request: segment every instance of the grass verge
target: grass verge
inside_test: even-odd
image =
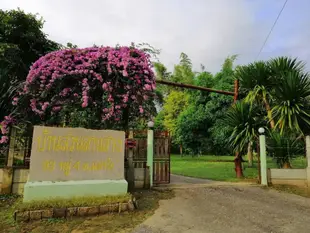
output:
[[[16,223],[13,219],[13,213],[18,203],[18,198],[14,196],[7,196],[0,206],[0,221],[1,223],[0,232],[7,233],[7,232],[14,233],[40,233],[44,232],[63,233],[96,233],[100,232],[111,233],[130,232],[135,227],[147,218],[152,215],[157,208],[159,200],[172,198],[174,195],[173,191],[169,190],[144,190],[142,191],[133,193],[138,202],[138,210],[131,212],[125,212],[118,214],[110,214],[84,218],[75,218],[71,220],[55,219],[25,223]]]
[[[209,179],[219,181],[249,181],[256,182],[258,175],[258,166],[255,160],[252,168],[248,167],[247,163],[243,163],[244,173],[244,179],[239,179],[235,178],[235,173],[233,159],[234,161],[234,156],[205,156],[195,157],[189,156],[171,155],[171,173],[173,174],[187,176],[191,177]],[[292,160],[292,168],[304,168],[308,165],[304,157],[300,157]],[[267,168],[277,168],[276,163],[269,157],[267,160]]]
[[[268,187],[268,188],[276,190],[280,192],[290,193],[293,194],[305,197],[310,198],[310,192],[308,188],[309,187],[302,187],[290,185],[272,185]]]

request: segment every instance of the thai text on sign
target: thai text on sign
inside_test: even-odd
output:
[[[57,136],[50,134],[49,130],[45,129],[42,135],[36,138],[37,142],[37,146],[36,150],[39,152],[121,152],[123,148],[123,140],[111,137],[105,137],[83,136],[75,136],[68,132],[68,134],[64,136]]]
[[[29,181],[59,181],[92,180],[117,180],[124,179],[124,164],[125,142],[125,132],[112,130],[92,130],[80,128],[61,128],[53,127],[35,126],[34,130],[30,166]]]
[[[110,157],[107,160],[103,161],[88,162],[74,161],[65,161],[57,162],[54,160],[47,160],[43,161],[43,171],[49,172],[53,172],[54,171],[58,168],[61,172],[62,171],[65,176],[69,176],[71,171],[88,171],[88,172],[105,170],[108,171],[113,171],[114,167],[114,164]]]

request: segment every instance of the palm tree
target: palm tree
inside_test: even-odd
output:
[[[233,127],[233,132],[229,140],[230,145],[237,154],[235,158],[236,169],[237,177],[243,177],[241,165],[242,160],[238,159],[239,155],[244,152],[248,149],[248,145],[253,143],[257,137],[257,131],[259,126],[263,125],[262,118],[260,114],[260,109],[244,101],[238,101],[229,109],[225,117],[224,122],[227,126]]]
[[[269,67],[274,80],[275,78],[277,82],[278,81],[279,81],[284,78],[285,78],[286,74],[292,71],[301,72],[303,72],[304,71],[305,63],[301,61],[298,61],[297,58],[283,57],[278,57],[268,61],[267,64]]]
[[[304,72],[304,63],[288,57],[279,57],[265,62],[257,62],[244,66],[239,67],[235,73],[236,78],[240,80],[241,91],[246,92],[246,101],[252,104],[256,104],[263,103],[267,114],[271,129],[275,130],[279,129],[280,136],[292,131],[302,134],[305,132],[305,129],[310,129],[310,86],[309,75]]]
[[[244,92],[246,93],[245,101],[250,103],[251,105],[256,104],[263,103],[266,110],[268,119],[270,123],[270,128],[274,128],[275,124],[273,119],[272,114],[270,103],[272,102],[272,90],[276,81],[273,78],[271,70],[267,63],[263,61],[258,61],[245,66],[241,66],[237,68],[235,74],[235,78],[239,80],[241,89],[241,93]]]
[[[294,59],[287,57],[280,57],[269,60],[267,63],[271,73],[271,80],[273,80],[273,89],[271,93],[273,102],[272,103],[272,116],[275,123],[273,130],[270,135],[270,139],[271,145],[278,145],[273,150],[277,157],[277,163],[281,166],[287,168],[291,167],[287,150],[297,143],[294,140],[304,133],[306,133],[306,129],[310,129],[310,106],[309,102],[310,92],[310,85],[309,74],[304,72],[304,68],[305,64],[295,58]]]
[[[299,71],[291,71],[286,73],[284,77],[281,77],[281,80],[275,88],[274,101],[274,106],[272,109],[273,115],[276,122],[275,127],[279,129],[281,134],[283,134],[284,130],[296,131],[301,134],[303,133],[301,126],[310,126],[310,110],[309,106],[310,90],[310,78],[307,73],[303,73]]]
[[[237,67],[234,75],[237,80],[238,78],[241,87],[240,94],[243,95],[245,94],[245,101],[251,104],[251,106],[256,105],[263,105],[267,113],[267,117],[271,128],[274,128],[275,124],[273,118],[270,104],[272,101],[272,95],[271,95],[274,84],[274,80],[272,78],[271,71],[267,63],[263,61],[258,61],[245,66],[241,66]],[[253,167],[253,143],[249,141],[248,146],[248,151],[247,153],[248,157],[249,167]]]
[[[272,59],[267,62],[261,61],[255,62],[245,66],[241,66],[237,68],[235,73],[235,77],[239,80],[241,88],[241,92],[246,92],[246,96],[245,100],[253,105],[254,101],[256,104],[263,103],[267,113],[267,117],[269,121],[271,129],[274,129],[276,124],[274,119],[272,107],[270,107],[274,105],[274,98],[278,97],[274,96],[280,93],[275,93],[275,89],[279,88],[279,84],[285,89],[284,85],[288,85],[288,79],[292,81],[295,75],[296,80],[301,79],[297,77],[303,76],[304,62],[298,61],[295,57],[294,59],[287,57],[277,57],[279,58]]]

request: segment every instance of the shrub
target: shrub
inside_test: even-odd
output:
[[[8,141],[7,135],[9,126],[16,121],[29,121],[32,123],[40,122],[46,125],[58,125],[64,120],[73,122],[80,118],[84,119],[84,127],[90,127],[89,122],[95,122],[96,128],[104,128],[110,121],[119,122],[126,121],[138,115],[143,115],[149,117],[150,109],[150,102],[154,98],[155,80],[154,74],[151,68],[150,56],[141,50],[133,47],[92,47],[94,48],[76,49],[69,49],[52,52],[42,57],[33,64],[22,88],[14,98],[12,104],[16,106],[16,110],[4,119],[1,123],[2,138],[0,142],[4,143]]]

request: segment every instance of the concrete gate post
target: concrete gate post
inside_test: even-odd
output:
[[[263,128],[259,128],[259,130],[258,130],[260,135],[259,138],[260,149],[260,153],[261,171],[261,185],[267,186],[268,185],[267,178],[267,166],[266,149],[266,144],[265,129]]]
[[[307,135],[306,138],[306,150],[307,166],[306,170],[307,176],[307,181],[308,189],[310,189],[310,135]]]
[[[154,125],[154,122],[150,121],[149,123],[148,121],[148,127],[147,144],[147,166],[149,167],[150,177],[150,188],[152,188],[153,184],[153,163],[154,145],[154,133],[153,129]]]

